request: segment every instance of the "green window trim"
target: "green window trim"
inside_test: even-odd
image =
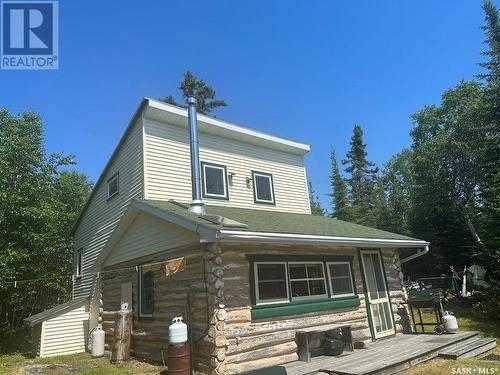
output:
[[[202,184],[202,194],[203,198],[209,199],[222,200],[229,200],[229,188],[228,181],[227,166],[223,165],[212,163],[201,161],[201,168],[202,174],[201,172]],[[211,167],[223,170],[223,174],[224,182],[223,180],[225,190],[225,194],[223,195],[208,194],[206,191],[206,187],[205,183],[206,179],[205,174],[205,167]]]
[[[358,293],[357,293],[353,267],[354,255],[314,255],[310,256],[304,255],[247,255],[250,269],[250,285],[252,309],[251,314],[252,320],[264,319],[273,317],[291,315],[353,307],[358,307],[360,304]],[[288,262],[319,262],[323,263],[325,271],[328,262],[348,262],[350,265],[353,288],[353,295],[339,296],[332,295],[330,284],[327,281],[327,293],[328,297],[322,297],[315,299],[293,300],[289,293],[289,302],[267,303],[257,304],[256,299],[255,263],[270,262],[285,262],[288,271]],[[287,276],[287,282],[290,283],[290,278]]]
[[[331,310],[354,307],[358,307],[360,303],[359,297],[356,295],[348,298],[331,298],[312,301],[303,301],[291,302],[287,304],[260,305],[252,306],[251,314],[252,320],[256,320],[282,316],[294,315],[315,312]]]
[[[251,173],[252,173],[252,183],[253,187],[254,203],[259,204],[272,205],[276,205],[276,200],[274,188],[274,183],[272,174],[253,170]],[[257,195],[256,176],[261,176],[268,177],[270,182],[270,187],[272,198],[272,200],[270,201],[263,200],[259,200]]]

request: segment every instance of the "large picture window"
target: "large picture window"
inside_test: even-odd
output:
[[[146,271],[142,265],[139,269],[139,281],[138,285],[139,314],[140,317],[152,317],[153,313],[154,305],[154,275],[152,270]]]
[[[354,289],[354,283],[353,285],[351,266],[349,262],[327,262],[328,276],[331,293],[332,297],[346,296],[355,294]]]
[[[275,204],[274,190],[273,183],[273,179],[271,174],[260,172],[252,172],[254,195],[255,203]]]
[[[289,261],[286,256],[248,256],[252,259],[252,272],[254,296],[254,303],[257,305],[293,303],[299,303],[316,300],[335,299],[346,297],[355,297],[356,293],[352,270],[352,257],[346,256],[328,256],[324,257],[312,256],[295,256]]]
[[[212,164],[206,163],[202,163],[203,179],[203,196],[209,198],[228,199],[227,174],[226,167],[221,165]]]
[[[289,262],[289,270],[292,300],[297,300],[310,298],[327,297],[326,284],[325,276],[324,275],[323,262],[313,262],[303,263]]]

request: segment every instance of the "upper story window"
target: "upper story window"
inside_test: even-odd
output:
[[[83,249],[78,249],[76,253],[76,277],[81,277],[82,273],[82,261]]]
[[[227,175],[227,171],[225,166],[221,165],[206,163],[202,162],[203,184],[203,196],[207,198],[228,199],[228,190]]]
[[[152,317],[153,313],[154,305],[154,274],[152,270],[145,270],[143,266],[139,266],[139,286],[138,290],[139,310],[139,317]]]
[[[267,173],[253,171],[252,173],[254,196],[255,203],[275,204],[273,181],[272,175]]]
[[[119,194],[119,176],[118,171],[117,173],[112,176],[112,177],[108,179],[107,184],[107,200],[109,200],[115,196]]]

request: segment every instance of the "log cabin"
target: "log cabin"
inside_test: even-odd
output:
[[[188,323],[195,368],[209,374],[234,374],[298,360],[297,330],[327,330],[342,324],[351,326],[353,341],[370,341],[401,333],[406,310],[400,305],[403,295],[401,262],[427,252],[429,244],[425,241],[326,217],[312,215],[304,159],[310,149],[309,145],[256,131],[195,112],[195,103],[190,103],[187,110],[145,97],[141,102],[99,179],[72,232],[75,244],[73,297],[87,315],[85,333],[68,325],[63,337],[43,341],[57,354],[73,352],[90,345],[87,333],[98,324],[104,325],[108,349],[113,343],[114,318],[122,303],[127,302],[133,315],[131,352],[138,358],[161,360],[168,346],[168,327],[173,317],[182,315]],[[400,250],[415,250],[415,255],[400,260]],[[41,315],[31,320],[43,326],[45,317]],[[74,304],[70,302],[58,310],[67,313]],[[177,265],[177,273],[168,267]]]

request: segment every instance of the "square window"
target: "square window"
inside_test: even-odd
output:
[[[354,284],[352,278],[351,266],[350,262],[328,262],[327,264],[330,287],[332,297],[346,296],[355,294],[354,288]]]
[[[153,271],[144,271],[142,265],[139,269],[139,286],[138,288],[139,294],[138,298],[139,302],[139,317],[152,317],[154,306],[154,276]]]
[[[326,286],[326,282],[323,270],[323,262],[310,262],[306,263],[290,262],[289,265],[289,269],[291,289],[291,296],[292,300],[296,300],[323,297],[327,297]]]
[[[203,177],[203,193],[204,197],[213,198],[228,199],[227,178],[226,166],[204,163],[202,163]]]
[[[289,302],[288,293],[288,284],[286,266],[286,262],[264,262],[260,263],[255,263],[255,280],[256,300],[257,304],[268,303],[285,302]]]
[[[273,181],[272,175],[270,174],[259,172],[252,172],[254,191],[254,197],[256,203],[260,203],[275,204]]]
[[[107,182],[107,200],[109,200],[115,196],[118,195],[119,191],[119,174],[117,173],[111,177]]]

